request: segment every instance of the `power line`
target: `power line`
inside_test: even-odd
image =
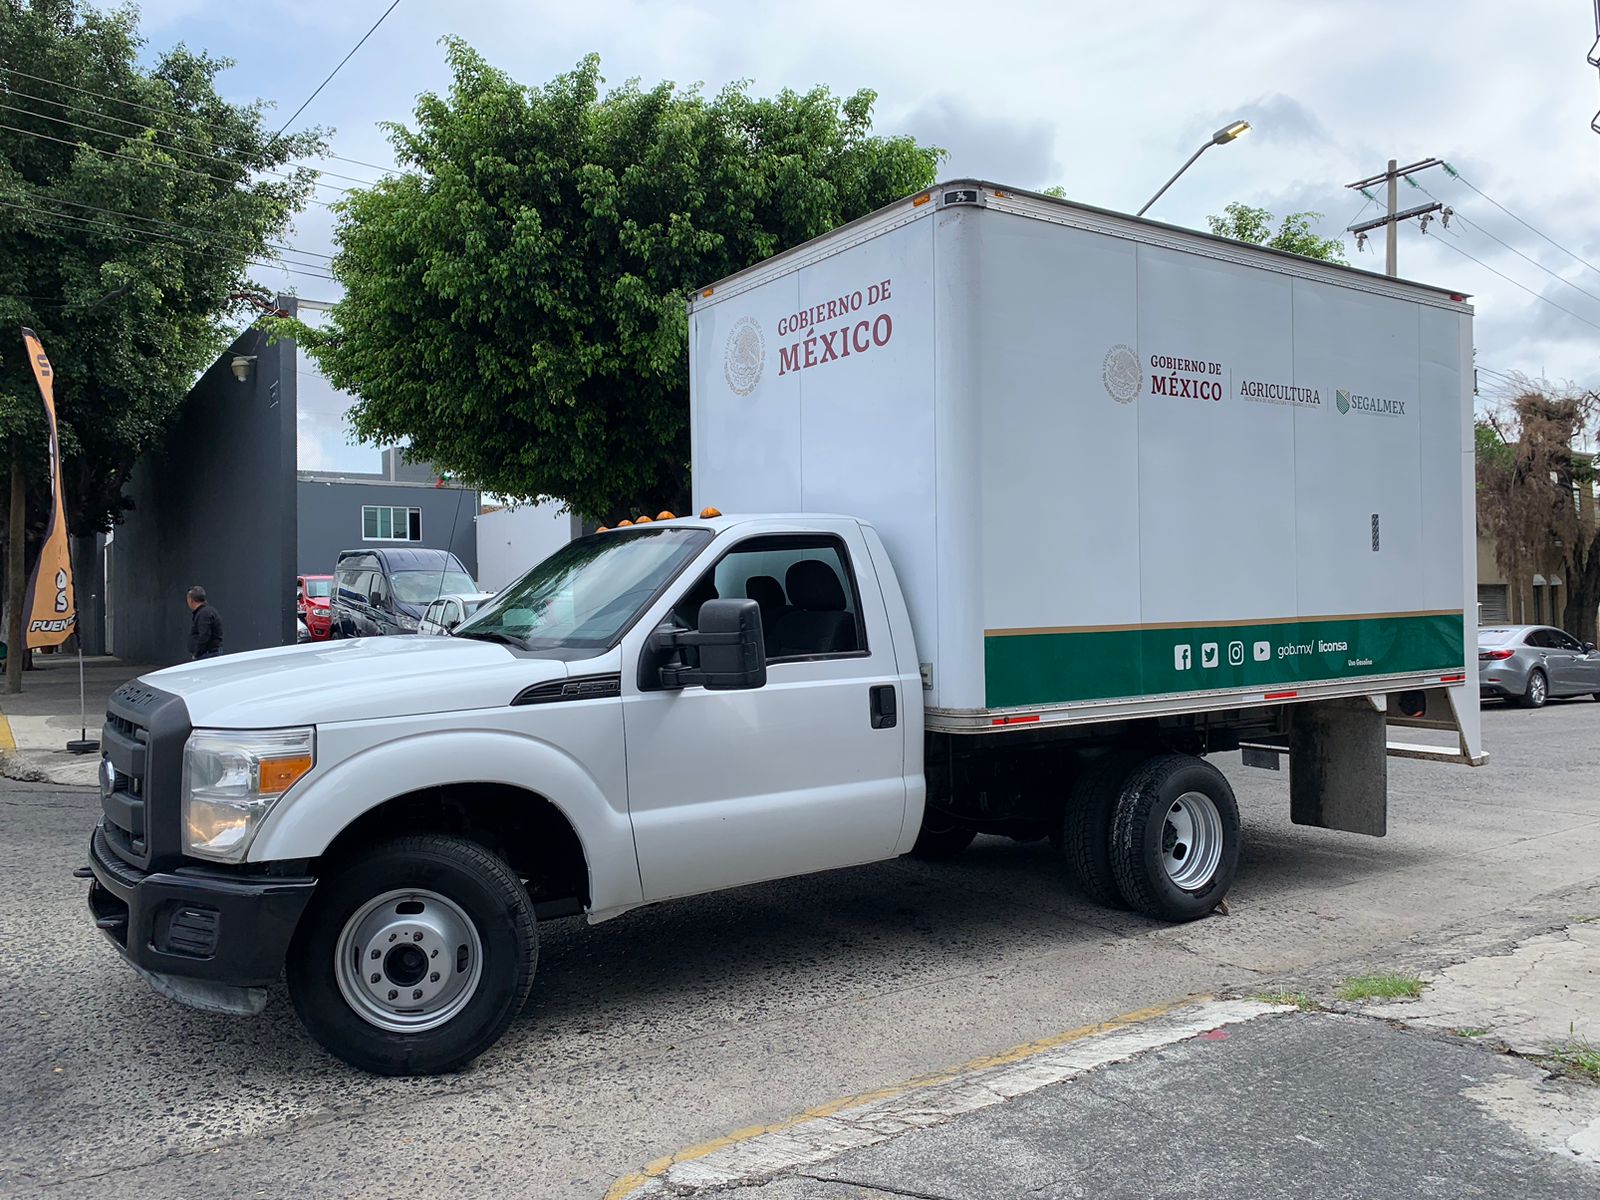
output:
[[[52,203],[99,213],[110,216],[141,221],[186,232],[208,233],[224,239],[230,236],[222,231],[208,227],[187,225],[162,219],[110,209],[35,192],[34,198]],[[273,241],[266,241],[262,243],[269,248],[300,255],[331,260],[336,256]],[[247,243],[230,243],[244,249],[251,249]]]
[[[85,95],[169,118],[174,115],[171,110],[163,109],[61,81],[28,73],[8,64],[0,63],[0,69],[13,75]],[[400,173],[397,168],[379,165],[328,152],[324,157],[339,161],[372,168],[383,172]],[[68,107],[59,101],[47,100],[46,102]],[[11,88],[12,94],[23,94]],[[110,119],[109,114],[97,113]],[[78,111],[94,111],[82,109]]]
[[[244,183],[243,179],[232,180],[175,164],[143,159],[93,146],[81,141],[74,141],[6,124],[0,123],[1,129],[73,147],[81,147],[102,155],[130,162],[140,166],[157,167],[195,177],[207,179],[235,187]],[[309,197],[307,202],[331,209],[333,204]],[[249,168],[243,168],[247,174]]]
[[[1471,227],[1509,251],[1533,265],[1553,278],[1590,299],[1600,303],[1600,296],[1579,286],[1503,240],[1486,228],[1455,209],[1451,209],[1449,213],[1459,221]],[[1421,185],[1409,180],[1413,185],[1434,200],[1439,199]]]
[[[155,148],[171,154],[180,154],[203,160],[219,162],[225,165],[289,180],[295,179],[292,174],[265,167],[253,167],[219,155],[198,152],[175,146],[165,146],[155,143]],[[0,108],[28,116],[111,138],[121,139],[124,143],[137,140],[115,132],[34,111],[26,108],[0,103]],[[312,180],[312,186],[330,189],[345,195],[355,189]],[[312,174],[322,174],[314,169],[308,168]],[[72,144],[89,145],[81,140]],[[100,149],[89,144],[94,151]]]
[[[1436,237],[1437,243],[1450,249],[1510,283],[1537,299],[1541,300],[1596,330],[1600,330],[1600,325],[1587,319],[1537,292],[1472,255],[1451,242],[1442,240]]]
[[[77,224],[106,231],[108,235],[131,241],[138,245],[152,246],[157,242],[201,250],[208,248],[204,242],[162,234],[153,230],[138,230],[144,237],[136,236],[136,232],[107,223],[24,205],[0,199],[0,206],[22,211],[35,220],[41,220],[69,230]],[[310,264],[287,264],[247,257],[243,260],[254,265],[276,267],[292,273],[338,282],[333,275],[309,268]]]
[[[1443,163],[1444,168],[1449,175],[1473,191],[1494,206],[1559,250],[1568,255],[1589,269],[1600,273],[1600,268],[1573,252],[1521,218],[1478,188],[1463,176],[1450,163]]]
[[[199,138],[180,134],[168,129],[160,129],[150,122],[129,120],[82,106],[71,104],[11,88],[0,94],[51,105],[72,113],[79,113],[128,127],[134,131],[156,133],[178,141],[209,147],[205,152],[189,150],[177,146],[161,147],[176,152],[236,165],[235,161],[215,153],[216,147]],[[137,140],[129,135],[52,116],[26,108],[0,104],[2,108],[111,137],[127,140]],[[374,181],[313,167],[306,167],[320,175],[326,175],[369,187],[376,185]],[[253,168],[269,174],[283,174],[269,167]]]
[[[377,20],[328,75],[286,121],[269,142],[270,147],[311,103],[321,91],[339,72],[342,68],[386,19],[398,4],[400,0],[392,0],[391,4]]]

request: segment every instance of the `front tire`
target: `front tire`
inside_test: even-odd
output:
[[[1110,841],[1110,857],[1119,892],[1129,906],[1149,916],[1173,922],[1190,921],[1209,914],[1226,895],[1236,870],[1240,846],[1239,815],[1233,791],[1222,773],[1204,760],[1185,754],[1165,754],[1146,761],[1130,777],[1117,798]]]
[[[451,835],[418,835],[383,843],[350,861],[320,883],[291,944],[286,965],[290,997],[304,1026],[326,1050],[353,1066],[382,1075],[431,1075],[462,1069],[497,1040],[524,1005],[535,973],[538,942],[531,902],[520,879],[501,859],[474,841]]]
[[[1526,691],[1518,702],[1523,708],[1535,709],[1543,707],[1548,699],[1548,679],[1540,668],[1534,668],[1530,673]]]

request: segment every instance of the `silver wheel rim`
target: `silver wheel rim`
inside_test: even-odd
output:
[[[1546,687],[1542,675],[1535,674],[1530,682],[1530,697],[1535,704],[1542,703],[1545,697]]]
[[[1223,825],[1218,809],[1211,798],[1200,792],[1186,792],[1173,801],[1165,816],[1162,839],[1162,860],[1167,876],[1175,886],[1187,891],[1198,891],[1210,883],[1221,860],[1224,840]]]
[[[369,1024],[389,1032],[416,1033],[438,1028],[457,1016],[475,995],[482,975],[482,946],[475,924],[453,900],[430,890],[406,889],[386,892],[368,901],[348,918],[335,945],[335,975],[340,992],[353,1011]]]

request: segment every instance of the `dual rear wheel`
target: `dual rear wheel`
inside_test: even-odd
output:
[[[1240,840],[1238,805],[1227,779],[1212,765],[1192,755],[1167,753],[1137,761],[1115,752],[1081,772],[1070,792],[1063,816],[1062,847],[1083,889],[1090,898],[1108,906],[1127,907],[1162,920],[1181,922],[1205,916],[1225,897],[1237,868]]]

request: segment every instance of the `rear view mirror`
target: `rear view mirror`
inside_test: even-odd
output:
[[[762,688],[766,681],[766,661],[759,604],[749,599],[716,599],[706,601],[699,610],[698,631],[662,627],[651,636],[651,655],[676,658],[659,667],[660,686],[675,689],[699,684],[709,690],[733,690]]]

